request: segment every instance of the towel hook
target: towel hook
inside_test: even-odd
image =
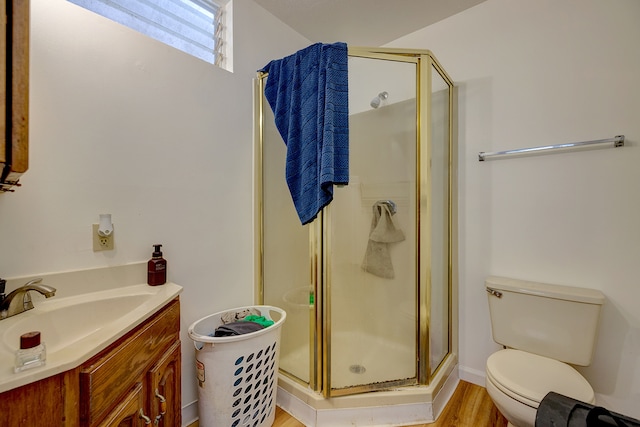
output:
[[[393,215],[397,212],[397,208],[396,203],[391,200],[378,200],[380,201],[376,202],[376,205],[379,205],[383,204],[388,206],[389,208],[390,213]]]

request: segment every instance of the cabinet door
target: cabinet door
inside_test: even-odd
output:
[[[154,425],[161,427],[181,427],[181,355],[180,341],[176,341],[171,347],[159,360],[148,373],[147,381],[149,386],[148,393],[150,407]]]
[[[0,102],[2,106],[0,110],[0,169],[0,191],[12,191],[12,185],[18,185],[19,177],[28,170],[29,80],[29,34],[30,0],[1,0],[0,5],[3,17],[0,30],[3,34],[0,38],[0,50],[4,62],[0,76]]]
[[[144,404],[143,387],[141,383],[137,383],[134,387],[120,403],[98,427],[140,427],[151,424],[151,420],[144,412]]]
[[[110,413],[116,402],[130,389],[132,385],[141,378],[145,378],[145,394],[147,394],[146,376],[150,368],[156,365],[155,361],[164,358],[166,353],[172,348],[175,342],[179,342],[179,304],[176,299],[149,320],[133,331],[115,345],[84,364],[80,372],[80,392],[83,397],[80,403],[80,418],[83,426],[94,426]]]

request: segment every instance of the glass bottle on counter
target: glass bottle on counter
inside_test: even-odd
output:
[[[46,361],[46,350],[45,343],[41,341],[41,335],[39,331],[31,331],[20,336],[20,349],[16,351],[15,366],[14,371],[17,373],[32,368],[38,367],[44,365]]]

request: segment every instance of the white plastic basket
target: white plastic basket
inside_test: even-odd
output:
[[[199,426],[204,427],[267,427],[273,424],[275,417],[275,410],[281,327],[286,318],[286,311],[272,306],[247,306],[215,313],[193,323],[188,329],[189,336],[193,339],[196,350],[196,365],[199,388],[198,408],[199,412]],[[263,317],[275,321],[273,325],[257,331],[241,335],[221,337],[213,337],[214,330],[222,325],[221,316],[228,312],[242,311],[246,309],[257,309]],[[278,314],[274,320],[272,316],[274,312]]]

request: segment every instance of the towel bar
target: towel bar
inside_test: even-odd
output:
[[[583,148],[589,146],[604,144],[612,144],[612,148],[624,146],[625,135],[618,135],[612,138],[597,140],[578,142],[560,144],[517,149],[494,152],[479,152],[478,157],[481,162],[492,158],[496,158],[502,156],[520,156],[532,154],[541,154],[548,151],[559,150],[569,150],[575,148]]]

